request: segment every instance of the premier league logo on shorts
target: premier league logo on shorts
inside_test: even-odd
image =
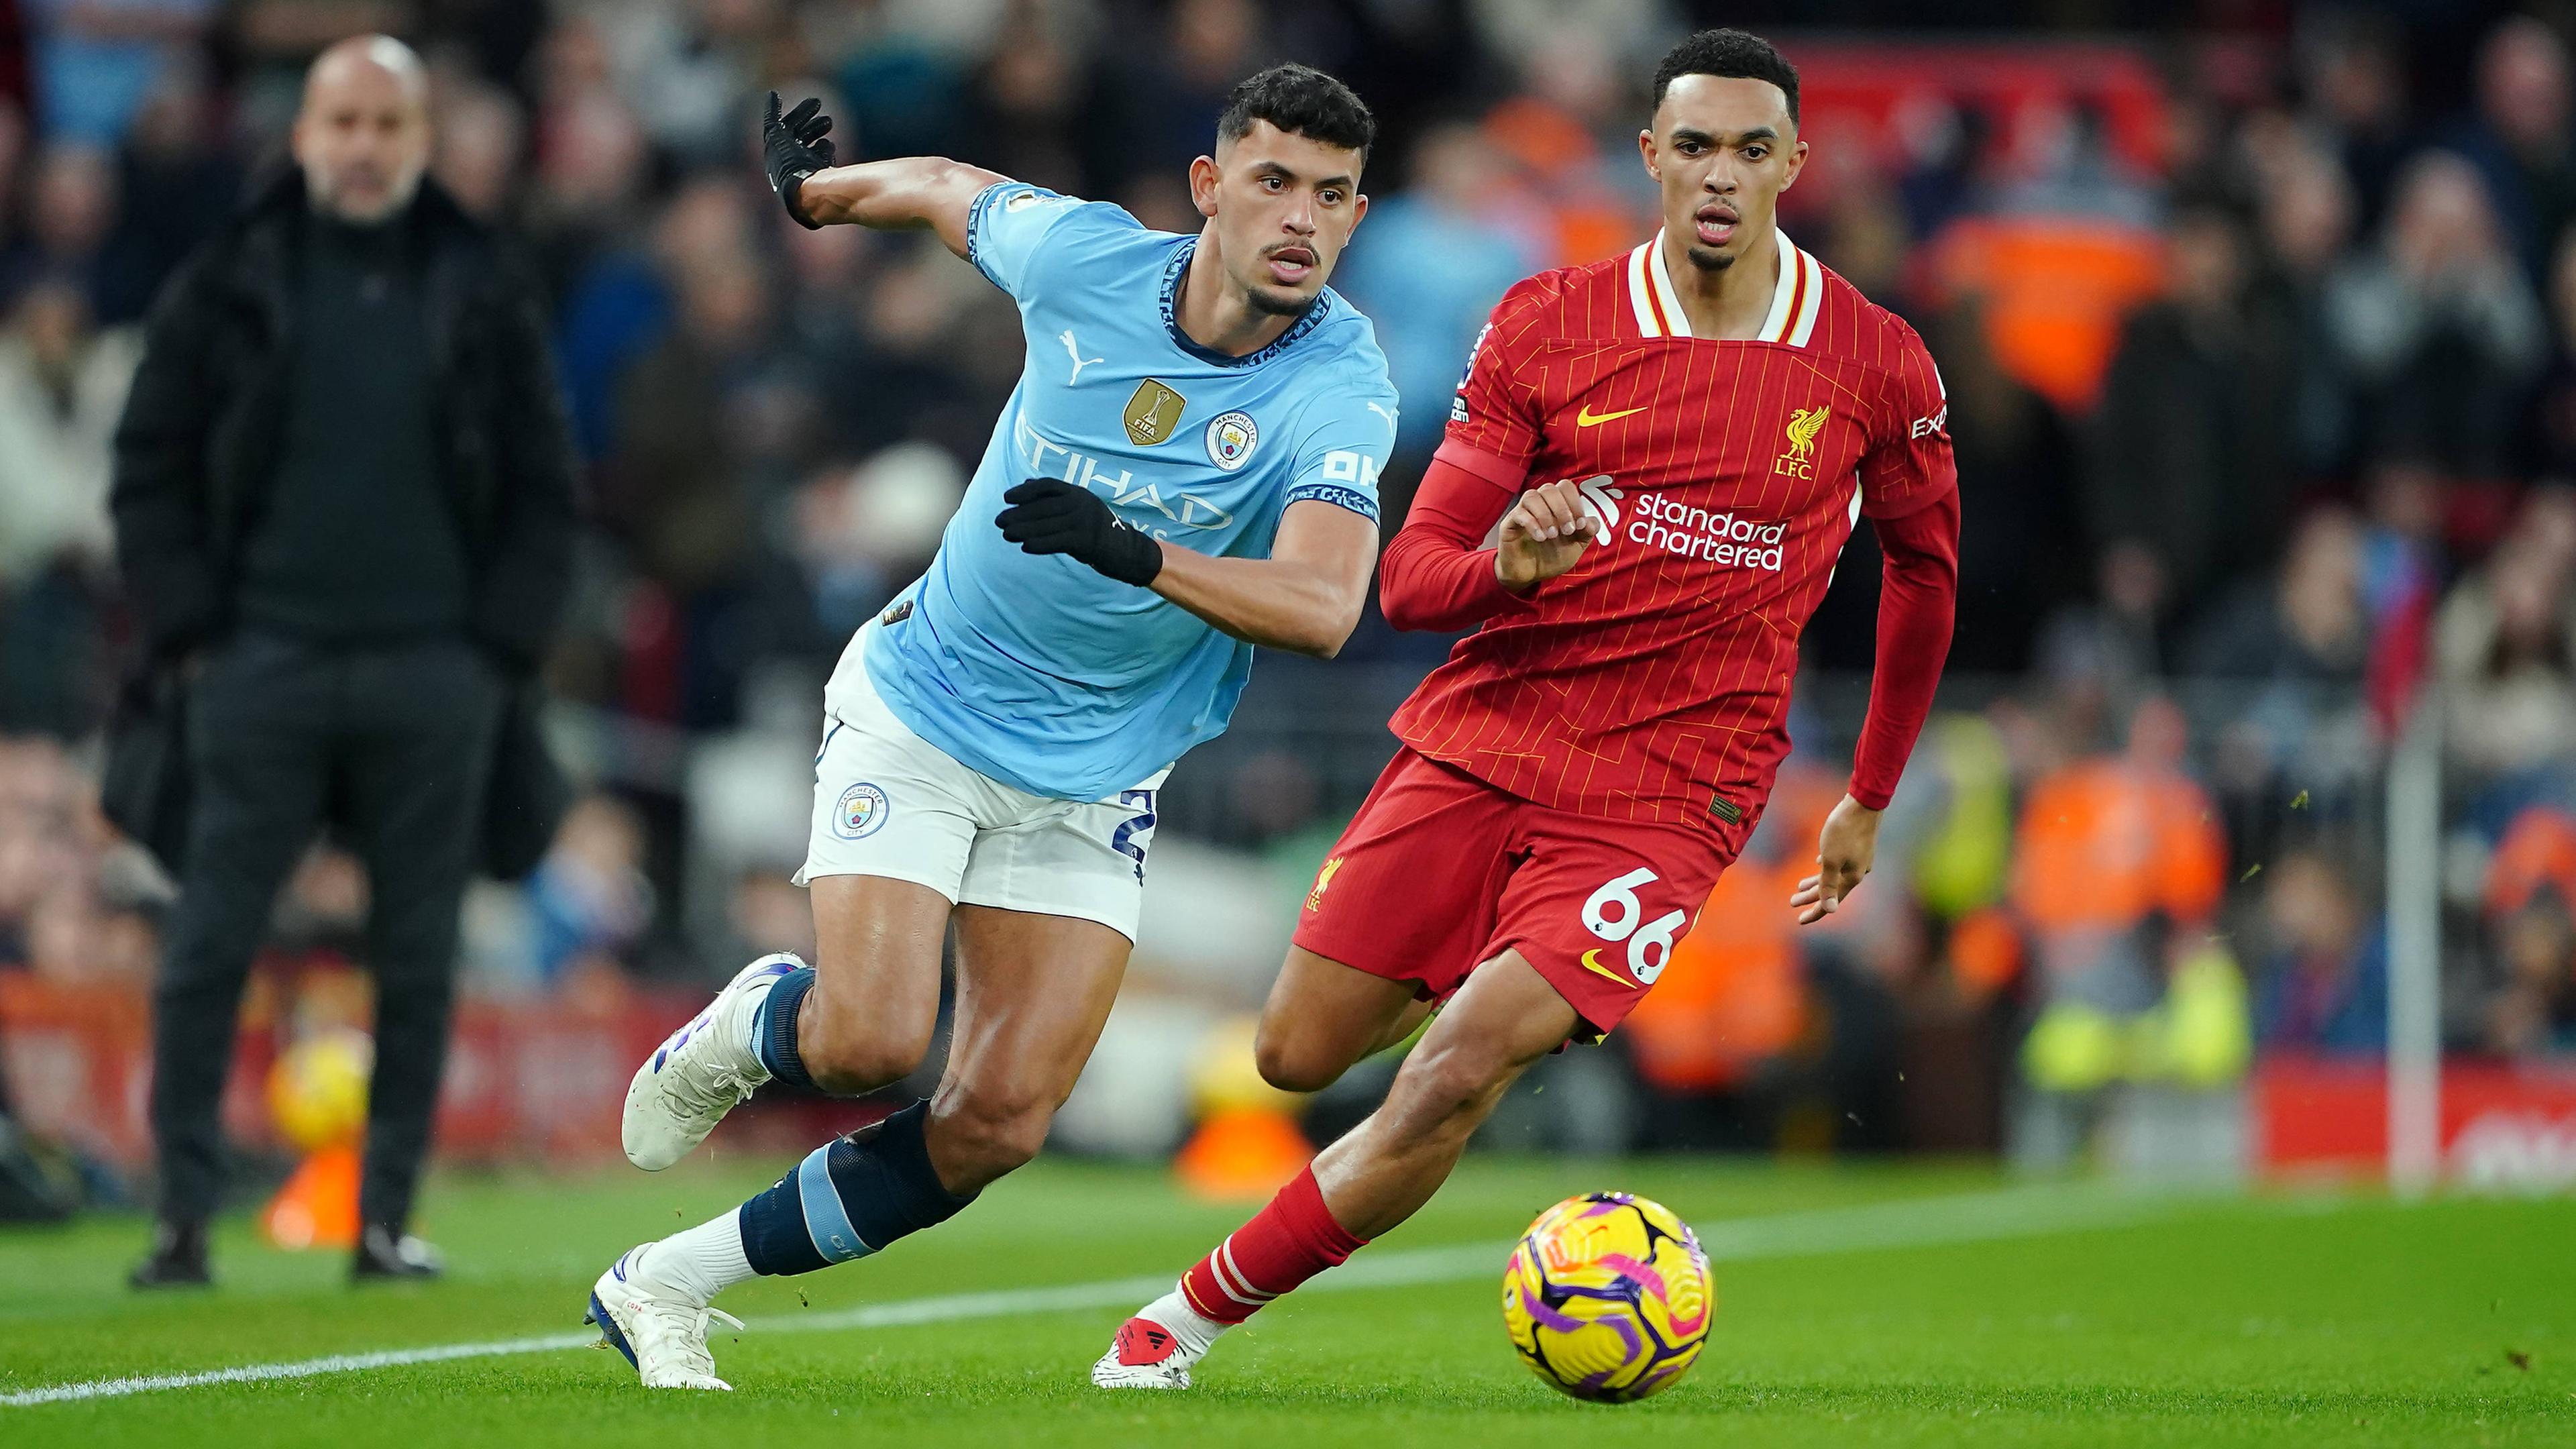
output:
[[[871,835],[883,825],[889,811],[888,797],[881,788],[871,783],[861,782],[850,785],[839,797],[833,819],[833,831],[844,839],[857,840]]]
[[[1219,469],[1230,472],[1240,469],[1250,458],[1258,442],[1257,426],[1249,414],[1238,410],[1225,413],[1211,421],[1206,430],[1206,447],[1209,458]]]

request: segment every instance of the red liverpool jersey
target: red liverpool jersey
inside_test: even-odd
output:
[[[1943,499],[1956,485],[1942,383],[1916,332],[1780,235],[1778,287],[1758,340],[1694,339],[1655,240],[1613,260],[1540,274],[1516,286],[1495,309],[1460,385],[1440,458],[1509,490],[1574,479],[1608,530],[1573,567],[1463,641],[1396,714],[1393,728],[1410,747],[1545,806],[1611,818],[1727,824],[1757,810],[1789,745],[1785,724],[1799,641],[1860,514],[1893,519]]]

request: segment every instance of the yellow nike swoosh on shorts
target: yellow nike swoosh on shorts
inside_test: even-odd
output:
[[[1578,413],[1578,428],[1587,428],[1648,410],[1645,406],[1607,413],[1595,414],[1587,402]]]
[[[1585,968],[1615,982],[1623,987],[1634,988],[1637,983],[1619,974],[1610,968],[1602,965],[1597,959],[1600,948],[1593,948],[1585,952],[1580,959]]]

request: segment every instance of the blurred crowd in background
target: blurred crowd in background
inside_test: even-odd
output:
[[[846,158],[945,153],[1194,231],[1183,175],[1235,79],[1279,57],[1335,70],[1380,113],[1369,216],[1334,283],[1372,317],[1407,405],[1386,515],[1394,527],[1485,310],[1519,276],[1630,247],[1654,225],[1634,146],[1654,56],[1692,24],[1765,30],[1804,71],[1812,172],[1784,201],[1784,228],[1926,336],[1946,378],[1966,514],[1954,676],[1891,817],[1876,876],[1828,930],[1796,933],[1783,902],[1834,799],[1867,682],[1877,563],[1864,534],[1808,638],[1795,759],[1751,855],[1720,887],[1689,950],[1591,1073],[1626,1110],[1547,1129],[1581,1142],[1943,1148],[2058,1153],[2106,1085],[2225,1091],[2259,1051],[2378,1054],[2385,1037],[2384,802],[2388,752],[2422,698],[2443,733],[2446,1044],[2517,1060],[2576,1047],[2576,92],[2567,15],[2476,4],[2200,6],[1508,0],[0,0],[0,962],[64,979],[144,979],[154,958],[152,874],[99,822],[86,771],[131,644],[108,544],[109,442],[155,288],[280,151],[303,65],[329,39],[377,28],[414,40],[433,65],[441,183],[519,236],[547,282],[591,496],[573,626],[549,663],[559,745],[592,790],[527,888],[480,890],[468,909],[474,990],[499,995],[723,978],[752,950],[802,945],[812,930],[796,889],[820,682],[849,633],[928,560],[1021,363],[1012,306],[926,237],[793,227],[759,180],[753,119],[765,91],[824,95]],[[1313,867],[1386,753],[1385,712],[1446,648],[1371,621],[1336,663],[1265,659],[1235,731],[1175,777],[1129,1025],[1256,1004]],[[345,954],[362,885],[320,851],[280,916],[281,955]]]

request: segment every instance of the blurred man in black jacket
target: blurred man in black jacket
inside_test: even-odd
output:
[[[404,1231],[429,1135],[449,1023],[460,901],[473,865],[487,778],[513,678],[533,670],[562,605],[574,518],[570,441],[536,298],[484,230],[423,176],[431,145],[425,73],[409,48],[380,35],[341,42],[314,63],[293,136],[296,165],[182,268],[158,303],[118,438],[113,502],[123,576],[156,656],[185,674],[192,803],[178,904],[156,994],[152,1116],[161,1159],[160,1229],[136,1286],[207,1282],[205,1227],[221,1192],[218,1109],[244,979],[282,883],[325,819],[340,827],[370,872],[368,956],[379,989],[357,1276],[434,1275],[436,1254]]]

